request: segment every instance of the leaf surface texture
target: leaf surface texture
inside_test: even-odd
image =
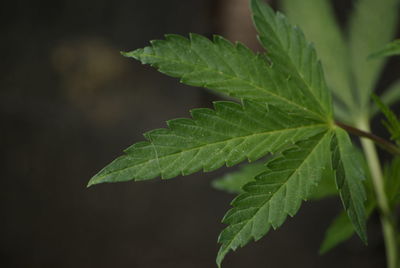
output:
[[[137,143],[125,150],[125,154],[112,162],[91,179],[89,185],[105,182],[115,182],[131,180],[141,180],[150,179],[160,176],[165,179],[175,177],[179,175],[187,175],[200,170],[207,171],[215,170],[223,165],[232,166],[245,160],[254,161],[271,152],[275,152],[286,146],[299,140],[307,138],[325,130],[326,126],[316,121],[285,113],[273,106],[257,102],[245,101],[243,105],[232,102],[214,102],[215,109],[195,109],[191,111],[193,119],[177,119],[168,121],[168,129],[159,129],[148,132],[144,135],[147,141]]]
[[[319,181],[330,160],[330,146],[331,134],[329,131],[306,140],[299,142],[293,147],[285,151],[279,156],[268,162],[267,166],[268,170],[257,176],[255,181],[247,184],[243,187],[244,192],[232,201],[233,208],[227,212],[223,220],[228,226],[220,233],[219,242],[222,244],[216,262],[220,265],[224,257],[230,250],[234,250],[245,245],[251,240],[257,241],[261,238],[269,231],[272,226],[275,229],[282,225],[288,215],[294,216],[300,207],[302,201],[308,197]]]

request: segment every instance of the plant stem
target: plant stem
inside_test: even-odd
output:
[[[355,135],[362,137],[364,137],[374,141],[377,144],[383,149],[394,155],[399,155],[400,157],[400,148],[386,140],[367,131],[356,128],[353,127],[340,122],[335,122],[336,125]],[[367,124],[368,128],[369,130],[369,124],[368,126]]]
[[[369,167],[374,188],[378,206],[380,211],[380,216],[386,251],[387,267],[390,268],[398,268],[398,248],[397,246],[395,225],[392,218],[392,214],[385,189],[385,186],[382,171],[375,145],[370,139],[361,138],[361,143],[366,156],[366,159]],[[367,119],[363,119],[358,122],[357,127],[363,131],[370,132],[370,126]]]

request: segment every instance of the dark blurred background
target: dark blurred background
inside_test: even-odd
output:
[[[206,174],[199,174],[167,181],[156,180],[145,182],[100,185],[87,189],[86,184],[91,176],[117,156],[128,146],[143,139],[141,133],[156,128],[165,126],[164,120],[189,116],[188,110],[197,107],[211,107],[211,101],[219,98],[204,90],[185,86],[149,67],[119,55],[119,50],[129,50],[145,46],[152,39],[160,39],[166,33],[186,34],[193,31],[210,37],[212,33],[222,34],[233,40],[240,40],[254,49],[258,49],[248,15],[247,0],[173,0],[167,1],[103,0],[17,1],[0,2],[1,53],[0,76],[0,112],[1,126],[0,137],[2,174],[0,184],[1,209],[0,240],[0,267],[131,267],[146,268],[215,267],[215,257],[218,249],[217,236],[224,226],[220,222],[233,196],[210,188],[211,179],[222,174],[224,170]],[[385,260],[378,219],[374,216],[369,225],[370,246],[365,248],[356,237],[322,257],[317,254],[325,229],[340,209],[340,201],[333,198],[316,203],[304,203],[298,215],[260,241],[229,255],[224,263],[226,268],[255,267],[383,267]],[[335,1],[336,9],[343,21],[352,5],[346,1]],[[389,73],[380,83],[387,84],[393,74]]]

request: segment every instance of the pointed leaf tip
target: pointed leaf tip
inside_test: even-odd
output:
[[[135,49],[137,50],[129,51],[120,51],[120,53],[122,56],[136,59],[139,59],[140,55],[143,54],[143,49]]]
[[[98,180],[97,176],[93,176],[89,181],[86,187],[89,188],[92,186],[100,183]]]

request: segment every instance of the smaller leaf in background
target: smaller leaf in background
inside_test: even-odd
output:
[[[349,120],[352,116],[351,109],[355,106],[354,89],[351,85],[351,76],[350,65],[348,61],[348,48],[345,39],[336,19],[332,5],[331,0],[308,0],[304,1],[294,0],[281,0],[280,2],[284,11],[291,23],[297,24],[303,31],[307,39],[314,44],[323,67],[327,83],[334,96],[335,112],[335,117],[340,117],[340,121]],[[338,106],[335,99],[339,99],[343,106]],[[343,116],[337,112],[339,111],[344,114]]]
[[[387,119],[387,121],[382,120],[382,123],[387,129],[391,135],[391,140],[395,141],[399,146],[400,144],[400,121],[390,108],[383,103],[379,98],[379,97],[373,94],[372,97],[373,99]]]
[[[386,105],[386,106],[390,106],[400,101],[400,80],[396,80],[392,85],[390,85],[388,89],[386,89],[380,97],[382,103]],[[376,103],[375,102],[372,106],[371,113],[371,117],[375,116],[380,110]]]
[[[345,211],[342,211],[334,220],[328,228],[325,234],[324,239],[321,245],[319,252],[320,254],[324,254],[331,250],[340,244],[351,238],[355,232],[354,228]],[[367,219],[371,215],[375,208],[375,203],[370,201],[372,199],[368,199],[366,206],[366,211]]]
[[[323,172],[324,172],[318,185],[311,193],[307,199],[310,200],[315,201],[320,200],[324,198],[330,197],[338,195],[338,191],[336,185],[334,175],[331,164],[330,162],[328,166]]]
[[[291,94],[300,90],[309,104],[314,103],[313,111],[322,112],[323,116],[332,117],[333,112],[331,98],[331,94],[327,87],[322,67],[315,50],[314,46],[306,40],[302,30],[290,24],[285,16],[281,12],[276,12],[262,0],[251,0],[251,8],[253,15],[253,20],[259,35],[259,39],[262,45],[267,51],[267,56],[271,60],[276,71],[290,78],[289,81],[295,81],[295,84],[290,84],[296,88],[290,88]]]
[[[335,247],[339,244],[347,240],[352,237],[354,233],[354,229],[352,224],[349,219],[346,212],[342,211],[334,220],[328,228],[325,234],[325,236],[320,248],[319,253],[324,254],[329,251]]]
[[[368,59],[373,59],[383,57],[393,56],[396,55],[400,55],[400,39],[397,39],[387,44],[381,49],[369,55]]]
[[[254,163],[243,165],[241,165],[239,170],[234,172],[229,173],[220,178],[215,179],[212,183],[212,186],[216,189],[224,191],[231,193],[238,194],[243,192],[242,187],[250,181],[254,181],[256,176],[267,169],[265,163],[259,163]]]
[[[357,153],[352,144],[349,136],[346,131],[340,128],[337,128],[331,144],[332,156],[332,166],[335,171],[337,187],[338,187],[343,205],[351,222],[355,230],[363,242],[367,244],[366,223],[366,216],[364,203],[366,199],[366,193],[362,182],[365,178],[364,171],[358,160]]]
[[[386,165],[385,168],[384,172],[386,184],[386,188],[388,196],[389,201],[392,207],[394,207],[400,203],[400,158],[396,156],[391,162],[391,163]]]
[[[354,82],[358,94],[357,99],[359,101],[361,112],[365,113],[369,112],[369,106],[370,96],[374,88],[386,61],[384,57],[372,61],[367,59],[369,54],[376,51],[392,40],[393,40],[396,32],[397,22],[399,14],[399,0],[357,0],[354,6],[354,10],[349,19],[349,47],[350,51],[349,56],[351,63],[354,76]]]

